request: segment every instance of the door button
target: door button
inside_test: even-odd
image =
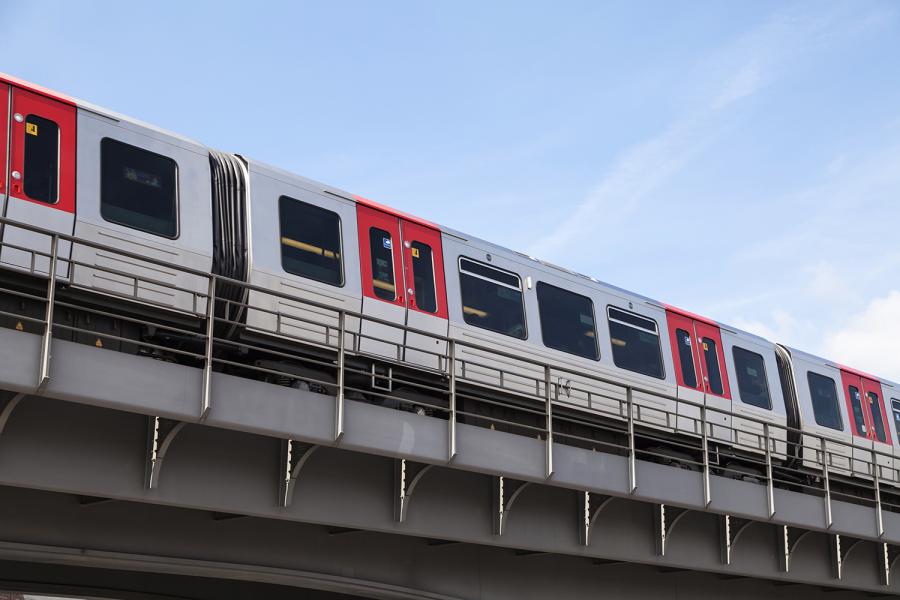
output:
[[[13,179],[18,180],[22,179],[21,178],[21,173],[18,171],[12,171],[11,175]]]

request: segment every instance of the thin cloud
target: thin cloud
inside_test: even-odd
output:
[[[777,14],[765,25],[749,33],[730,46],[718,49],[711,58],[698,66],[698,72],[713,74],[696,85],[695,93],[700,95],[695,108],[687,111],[657,136],[624,151],[602,179],[568,217],[528,248],[530,254],[559,261],[565,250],[595,236],[598,223],[608,231],[620,225],[638,208],[643,199],[680,171],[728,127],[730,113],[745,100],[754,96],[777,79],[786,65],[801,53],[832,38],[831,28],[838,27],[859,30],[872,25],[872,17],[866,16],[858,27],[848,27],[845,15],[829,14],[810,19],[801,19],[789,14]]]

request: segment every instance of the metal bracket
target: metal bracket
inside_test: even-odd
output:
[[[578,494],[579,502],[579,510],[581,525],[579,529],[580,535],[580,541],[582,545],[589,546],[591,532],[601,512],[614,498],[613,496],[604,496],[598,495],[596,499],[597,506],[593,508],[591,492],[586,491]]]
[[[416,487],[424,475],[434,466],[408,461],[405,459],[395,460],[395,482],[398,492],[395,497],[394,506],[394,514],[395,520],[399,523],[404,523],[408,512],[409,503]]]
[[[10,418],[12,413],[21,400],[25,397],[25,393],[17,393],[8,399],[3,406],[2,410],[0,410],[0,434],[1,436]]]
[[[665,504],[654,505],[654,524],[656,548],[656,552],[658,556],[665,556],[666,552],[668,539],[672,536],[675,528],[681,519],[691,511],[688,509],[677,509],[669,507],[668,516],[672,517],[670,522],[667,522],[667,508]]]
[[[884,542],[883,546],[884,560],[884,564],[882,572],[882,584],[886,586],[890,585],[890,574],[895,564],[900,556],[900,551],[898,551],[891,553],[888,544]]]
[[[158,486],[160,473],[164,459],[175,437],[184,427],[186,423],[164,418],[150,416],[148,424],[147,467],[145,482],[147,489],[156,489]]]
[[[502,535],[505,529],[506,521],[514,503],[521,494],[531,483],[511,480],[510,481],[509,489],[506,488],[507,482],[503,476],[493,478],[493,491],[495,511],[494,510],[493,531],[494,535]]]
[[[306,444],[289,439],[282,442],[282,461],[283,469],[279,495],[280,506],[286,508],[291,505],[294,492],[300,472],[313,453],[320,447],[314,444]]]
[[[721,562],[726,565],[731,565],[734,550],[739,539],[744,532],[755,521],[735,519],[736,523],[732,523],[732,517],[728,514],[720,516],[720,531],[722,535],[720,551]],[[738,527],[734,530],[735,525]]]
[[[784,524],[778,536],[778,542],[780,551],[779,556],[779,566],[783,572],[788,573],[790,569],[792,559],[801,541],[812,532],[808,530],[802,531],[792,542],[791,537],[791,529]]]
[[[835,533],[830,539],[832,570],[833,579],[842,580],[844,565],[852,549],[858,545],[860,540],[856,540],[852,542],[843,551],[842,547],[841,536]]]

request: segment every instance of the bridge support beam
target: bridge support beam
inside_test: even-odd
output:
[[[186,422],[151,416],[148,421],[147,464],[145,482],[147,489],[157,489],[163,462],[175,438],[185,426]]]

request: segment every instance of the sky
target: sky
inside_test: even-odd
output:
[[[237,152],[766,337],[900,382],[900,3],[891,0],[789,1],[446,1],[192,2],[160,0],[145,3],[0,0],[0,22],[19,24],[0,36],[0,70],[197,139],[219,149]]]

